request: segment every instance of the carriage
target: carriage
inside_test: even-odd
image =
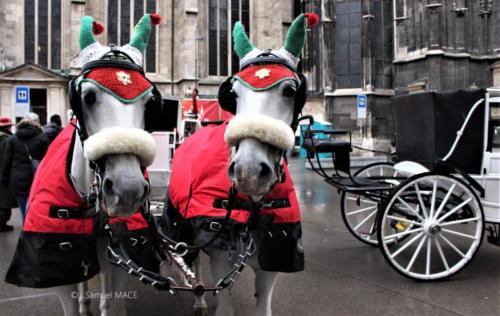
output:
[[[371,164],[351,174],[350,155],[352,148],[350,132],[337,130],[329,131],[307,128],[304,133],[303,147],[307,150],[307,157],[313,170],[341,193],[341,215],[348,229],[358,240],[370,245],[378,246],[390,266],[406,277],[417,280],[438,280],[449,277],[458,272],[471,262],[479,248],[486,230],[488,234],[487,241],[500,246],[500,89],[485,89],[469,89],[446,93],[431,92],[400,96],[393,98],[396,138],[396,152],[392,157],[393,162]],[[331,153],[334,170],[333,174],[327,170],[319,157],[320,153]],[[313,121],[312,116],[305,116],[309,121],[311,127]]]

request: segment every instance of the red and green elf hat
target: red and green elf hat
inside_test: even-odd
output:
[[[103,25],[95,21],[93,17],[89,16],[84,16],[81,23],[80,38],[79,37],[80,51],[80,61],[82,66],[91,61],[98,60],[112,49],[108,46],[101,45],[96,39],[95,36],[105,31]],[[151,14],[145,14],[139,21],[135,27],[130,42],[117,48],[131,57],[135,63],[142,66],[143,62],[143,53],[146,47],[152,25],[159,25],[161,19],[160,15],[155,13]]]
[[[286,35],[283,47],[278,50],[273,50],[272,53],[286,60],[297,67],[299,61],[300,55],[304,45],[306,36],[306,27],[313,27],[318,23],[319,19],[318,15],[314,13],[305,13],[298,16],[293,22]],[[240,66],[250,59],[256,57],[263,52],[259,49],[254,47],[244,30],[243,26],[239,21],[234,24],[233,34],[234,48],[240,60]]]

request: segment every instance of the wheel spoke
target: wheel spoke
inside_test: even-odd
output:
[[[400,248],[398,250],[391,254],[391,258],[394,258],[406,249],[412,244],[419,238],[423,235],[423,232],[421,232],[415,236]]]
[[[369,204],[377,205],[378,203],[374,201],[364,199],[360,199],[360,203],[361,202]],[[359,199],[357,198],[352,197],[348,197],[345,199],[353,201],[357,201]]]
[[[426,263],[426,275],[428,276],[430,274],[431,258],[431,239],[429,238],[427,238],[427,246]]]
[[[473,217],[475,218],[470,218],[459,220],[449,222],[441,223],[440,226],[447,226],[452,225],[465,223],[475,221],[477,221],[481,218],[479,217]]]
[[[406,206],[407,210],[410,211],[422,221],[424,221],[424,218],[414,209],[410,206],[409,206],[407,202],[402,199],[402,198],[398,196],[397,199]]]
[[[447,261],[445,257],[440,244],[437,238],[435,239],[435,243],[441,258],[444,265],[447,271],[448,269],[449,271],[449,266]]]
[[[443,228],[442,227],[441,231],[445,232],[458,236],[474,240],[476,240],[476,236],[466,234],[451,230]]]
[[[387,215],[386,217],[390,219],[396,220],[398,221],[402,221],[413,224],[419,226],[423,225],[421,224],[423,223],[413,221],[408,219],[391,215]]]
[[[377,209],[377,206],[371,206],[369,207],[353,211],[347,213],[345,214],[349,216],[352,215],[368,211],[375,209]]]
[[[423,228],[415,228],[417,229],[413,229],[399,233],[397,233],[390,235],[384,237],[384,240],[386,240],[394,238],[398,238],[412,233],[417,232],[423,231]]]
[[[471,201],[472,201],[472,198],[469,198],[454,208],[449,212],[448,212],[444,215],[441,218],[437,219],[440,224],[442,221],[450,216],[455,213]]]
[[[424,236],[420,242],[411,259],[406,268],[407,273],[409,270],[410,272],[411,267],[413,266],[414,262],[418,256],[422,247],[424,243],[427,238],[427,236]]]
[[[423,213],[425,218],[428,218],[428,216],[426,208],[423,202],[419,188],[417,183],[415,183],[414,185],[415,191],[416,189],[417,197],[418,201]]]
[[[434,218],[438,218],[441,213],[441,212],[446,204],[453,191],[456,186],[456,183],[454,183],[450,188],[447,193],[445,197],[441,203],[439,207],[434,216]]]
[[[360,227],[366,222],[374,215],[377,213],[377,209],[371,213],[364,219],[355,227],[354,226],[354,230],[356,230]]]
[[[464,253],[463,253],[450,241],[442,234],[437,235],[441,238],[453,249],[464,258],[466,257]]]
[[[433,183],[433,187],[431,201],[431,206],[429,214],[429,218],[433,218],[433,214],[434,214],[437,191],[437,184],[438,180],[436,179],[434,179]]]

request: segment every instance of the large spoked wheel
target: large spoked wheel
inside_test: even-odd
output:
[[[424,173],[410,178],[399,186],[389,197],[378,220],[378,238],[381,250],[385,258],[393,268],[408,278],[419,280],[439,280],[450,276],[461,270],[472,260],[480,245],[483,237],[484,217],[481,203],[472,188],[459,178],[449,175],[440,175],[433,173]]]
[[[341,196],[341,212],[343,220],[349,231],[359,240],[367,244],[375,246],[378,245],[376,223],[377,214],[380,202],[380,194],[388,196],[389,192],[377,192],[362,194],[357,194],[344,191]],[[375,163],[358,170],[353,177],[366,177],[378,181],[391,181],[399,175],[394,168],[392,163]]]

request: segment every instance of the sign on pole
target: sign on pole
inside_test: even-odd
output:
[[[366,95],[358,95],[357,98],[357,118],[360,119],[365,119],[366,117],[366,99],[367,101]]]
[[[30,88],[26,86],[16,86],[15,89],[15,116],[18,117],[22,117],[26,116],[29,112],[30,102],[29,103],[30,97]]]

